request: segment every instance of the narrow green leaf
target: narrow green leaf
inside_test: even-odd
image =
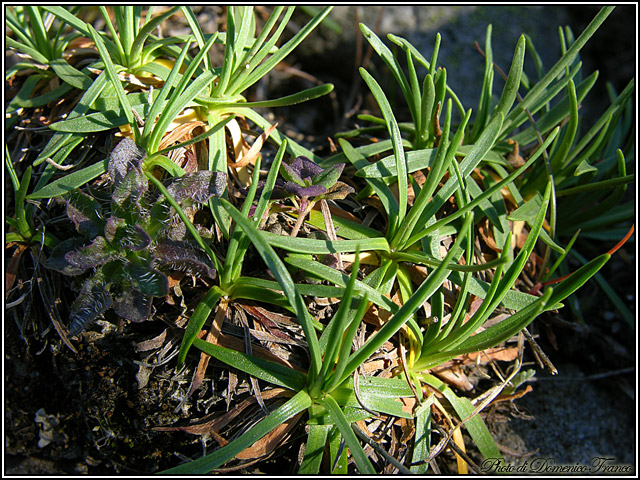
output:
[[[182,7],[174,6],[165,12],[147,21],[137,34],[133,40],[130,48],[130,58],[131,66],[138,66],[141,62],[141,55],[144,43],[149,36],[158,25],[171,16]]]
[[[148,144],[150,151],[157,150],[161,140],[170,124],[187,105],[203,90],[213,81],[216,76],[212,71],[207,71],[191,82],[189,86],[185,89],[183,93],[170,99],[154,127]]]
[[[312,400],[305,390],[299,392],[287,402],[258,423],[245,433],[227,445],[205,456],[184,464],[165,470],[162,474],[205,474],[221,466],[245,449],[251,446],[275,428],[308,408],[312,405]]]
[[[42,54],[40,52],[38,49],[28,45],[23,44],[17,41],[10,37],[5,37],[6,45],[28,56],[38,63],[45,65],[48,63],[48,58]]]
[[[306,442],[304,456],[300,467],[297,473],[300,475],[316,475],[319,473],[323,458],[328,434],[332,426],[330,425],[315,425],[308,425],[309,431]]]
[[[169,125],[182,110],[203,90],[212,82],[216,75],[213,71],[209,70],[200,75],[195,80],[191,78],[215,41],[217,36],[213,35],[204,47],[196,55],[182,75],[171,95],[168,104],[162,110],[157,121],[150,134],[149,140],[147,144],[149,154],[157,151],[162,138],[166,131]],[[169,89],[164,94],[164,86],[158,99],[164,100],[164,96],[169,94]],[[178,72],[180,67],[174,66],[173,71]],[[152,109],[151,114],[156,112]]]
[[[528,110],[532,116],[542,110],[542,116],[536,121],[536,125],[529,126],[522,131],[512,136],[513,140],[521,145],[525,145],[537,140],[538,133],[544,136],[549,131],[561,123],[566,117],[570,115],[570,103],[568,98],[563,98],[547,112],[543,110],[556,96],[566,88],[571,78],[563,78],[555,84],[551,85],[545,92]],[[596,71],[577,85],[577,96],[578,102],[583,100],[595,84],[598,77],[598,72]],[[518,127],[528,120],[528,112],[524,112],[515,118],[509,129],[512,133]]]
[[[206,295],[198,305],[189,319],[183,337],[180,347],[177,362],[179,368],[183,365],[189,349],[196,339],[205,322],[224,293],[218,286],[214,285],[209,290]]]
[[[216,345],[196,337],[193,342],[193,345],[206,353],[228,365],[266,382],[284,387],[298,392],[304,388],[307,379],[305,374],[277,363]]]
[[[607,6],[602,8],[591,23],[587,27],[555,65],[549,70],[545,76],[536,83],[524,98],[509,114],[505,121],[505,127],[504,132],[509,127],[515,117],[529,107],[539,96],[544,94],[546,87],[561,73],[563,69],[573,61],[583,47],[615,7],[611,6]]]
[[[431,428],[431,403],[433,402],[428,400],[434,397],[432,396],[418,408],[415,418],[415,427],[414,444],[412,454],[411,462],[416,463],[424,461],[429,455]],[[411,472],[418,475],[425,474],[428,468],[428,464],[415,465],[410,467]]]
[[[332,84],[325,84],[303,90],[294,94],[276,99],[262,101],[248,102],[243,102],[239,103],[242,107],[257,108],[270,108],[288,106],[294,105],[313,100],[328,94],[333,91],[334,87]],[[237,105],[237,102],[225,102],[224,99],[215,103],[216,107],[227,107]]]
[[[517,43],[508,77],[498,105],[494,114],[495,116],[499,113],[506,117],[508,114],[516,98],[524,65],[524,59],[526,48],[526,40],[523,34],[521,35]]]
[[[464,224],[459,235],[454,244],[445,257],[441,265],[429,274],[427,278],[408,301],[403,304],[389,321],[370,337],[358,351],[351,355],[345,371],[348,376],[352,372],[395,334],[424,303],[439,288],[449,275],[451,271],[446,268],[448,264],[457,260],[462,252],[462,243],[472,223],[473,215],[469,215]]]
[[[192,10],[190,6],[182,6],[182,11],[189,24],[190,27],[194,35],[200,49],[204,48],[206,41],[200,26],[195,15]],[[208,70],[211,68],[209,56],[204,57],[204,69]]]
[[[75,133],[86,133],[104,131],[126,125],[128,121],[121,108],[115,110],[105,110],[74,118],[60,121],[53,123],[50,127],[53,131]],[[132,106],[141,117],[145,116],[145,109],[148,109],[148,105],[143,104]]]
[[[367,294],[361,299],[357,309],[350,320],[348,327],[344,328],[344,335],[338,353],[338,359],[334,373],[334,378],[341,378],[346,367],[356,333],[362,324],[363,318],[369,306]],[[329,378],[325,380],[324,392],[331,392],[333,387]],[[334,327],[339,331],[339,327]],[[329,383],[325,382],[329,379]]]
[[[500,306],[513,310],[520,310],[536,300],[538,297],[516,290],[510,290],[505,295],[501,302]],[[484,299],[487,295],[491,285],[481,280],[477,279],[473,277],[469,277],[468,289],[470,293]],[[457,285],[462,286],[463,284],[463,275],[459,272],[453,271],[450,276],[449,279]]]
[[[323,334],[328,336],[322,366],[315,386],[319,389],[326,378],[329,371],[333,369],[343,341],[343,335],[348,326],[349,322],[348,314],[351,309],[355,281],[359,270],[359,250],[356,253],[356,260],[353,265],[352,274],[347,285],[338,310],[329,323]],[[350,350],[351,343],[351,339],[344,339],[348,342]]]
[[[25,213],[25,199],[27,196],[27,192],[31,179],[32,167],[28,166],[22,176],[19,186],[15,194],[14,204],[15,206],[15,217],[17,221],[20,234],[24,236],[29,236],[34,233],[30,223],[28,222],[33,222],[33,219],[27,220]],[[13,166],[11,166],[11,171],[13,171]]]
[[[413,263],[428,266],[433,268],[437,268],[441,264],[442,260],[420,251],[413,251],[409,252],[398,252],[392,255],[392,258],[401,261]],[[464,272],[478,272],[494,268],[507,262],[507,259],[500,257],[482,264],[464,265],[460,265],[456,263],[449,264],[447,268],[453,271]]]
[[[566,127],[565,134],[562,138],[562,143],[551,159],[550,163],[554,172],[563,167],[566,166],[565,161],[574,142],[578,127],[579,120],[578,111],[578,101],[575,84],[571,79],[568,84],[567,89],[570,106],[570,113],[569,122]]]
[[[149,120],[157,118],[164,109],[166,105],[166,99],[168,96],[178,75],[190,46],[190,41],[187,41],[181,53],[176,60],[170,73],[153,103],[148,116]],[[151,121],[147,121],[145,124],[142,135],[143,139],[143,147],[150,153],[154,153],[149,148],[149,139],[155,122]]]
[[[345,288],[349,280],[349,276],[318,262],[306,260],[290,256],[285,259],[286,263],[303,270],[317,275],[324,279],[341,287]],[[367,295],[369,300],[391,312],[397,312],[398,306],[383,294],[376,289],[363,282],[356,280],[355,285],[355,290],[362,295]]]
[[[548,146],[555,138],[559,130],[559,126],[548,136],[545,142],[529,159],[524,165],[505,178],[488,189],[468,204],[454,213],[438,221],[419,232],[415,234],[406,242],[406,246],[412,245],[433,231],[440,228],[448,223],[470,211],[495,192],[499,190],[511,182],[534,162],[538,159]],[[444,203],[444,199],[448,198],[453,192],[457,182],[457,178],[453,177],[440,189],[434,199],[425,209],[426,212],[435,214],[437,209],[433,212],[432,203],[440,206]],[[447,196],[442,195],[443,191],[450,192]],[[430,218],[425,213],[420,218]],[[438,199],[437,204],[435,200],[436,196]],[[470,163],[468,166],[474,165]],[[447,187],[451,184],[450,188]],[[465,166],[463,161],[463,167]]]
[[[333,475],[344,475],[348,474],[348,463],[349,449],[345,448],[346,443],[339,428],[335,426],[329,431],[329,457],[330,473]],[[327,414],[328,422],[332,422],[331,416]],[[347,409],[344,408],[345,418],[347,414]],[[346,421],[349,425],[351,421],[347,419]]]
[[[386,64],[400,87],[406,100],[410,105],[410,89],[409,84],[399,63],[387,46],[386,46],[374,32],[365,25],[361,23],[360,26],[360,30],[371,46]]]
[[[610,285],[600,273],[596,273],[593,278],[611,301],[627,324],[631,327],[635,329],[636,325],[635,326],[636,321],[635,316],[616,292],[614,288]],[[573,249],[570,254],[583,264],[583,265],[588,263],[586,259],[580,254]],[[620,238],[619,234],[616,239]],[[567,250],[570,249],[568,245]]]
[[[520,311],[500,322],[475,335],[471,336],[454,348],[445,350],[439,353],[435,353],[424,355],[420,357],[420,368],[425,370],[444,363],[449,360],[464,354],[479,352],[494,347],[507,340],[527,326],[530,323],[541,313],[542,313],[547,305],[551,305],[548,300],[551,294],[550,288],[546,296],[541,297],[537,300]]]
[[[491,42],[492,32],[492,26],[490,23],[487,27],[485,37],[485,66],[483,78],[483,83],[476,116],[474,120],[471,138],[471,144],[475,141],[485,127],[490,114],[491,103],[493,96],[493,82],[494,74],[493,55]]]
[[[108,158],[103,161],[69,174],[51,183],[28,195],[26,199],[32,199],[51,198],[63,195],[85,184],[103,174],[107,171],[107,166]]]
[[[250,86],[250,81],[258,81],[253,79],[249,80],[254,71],[262,62],[268,54],[272,54],[278,51],[276,44],[293,14],[296,7],[292,6],[288,6],[281,20],[280,15],[284,9],[281,5],[273,8],[272,12],[269,18],[265,23],[261,32],[255,40],[251,49],[247,51],[243,60],[244,68],[237,68],[230,81],[232,88],[231,94],[234,95],[238,94]],[[277,27],[273,34],[268,38],[271,31],[277,22]],[[268,73],[267,69],[264,74]]]
[[[428,125],[429,119],[431,119],[433,115],[433,109],[435,98],[435,87],[432,74],[425,75],[423,82],[423,87],[420,105],[420,125],[422,125],[422,131],[418,131],[418,148],[421,149],[425,147],[430,139],[428,134],[429,130]],[[409,158],[407,157],[408,170],[409,168]]]
[[[29,18],[29,24],[33,33],[33,38],[35,42],[35,45],[40,52],[48,59],[53,59],[53,54],[52,50],[53,46],[52,43],[48,37],[47,33],[39,8],[35,6],[24,6],[26,12]]]
[[[254,213],[253,220],[259,224],[264,215],[265,212],[268,207],[282,161],[283,160],[287,145],[287,140],[285,139],[280,146],[272,163],[264,185],[260,199],[259,199]]]
[[[241,89],[245,90],[262,78],[296,48],[322,21],[334,7],[325,7],[319,14],[314,17],[286,43],[280,47],[278,51],[257,67],[241,84]],[[235,88],[234,93],[238,93],[239,89]]]
[[[64,58],[58,58],[49,62],[49,64],[60,79],[75,88],[82,90],[87,90],[94,81],[88,75],[83,72],[78,70],[70,65]]]
[[[359,249],[364,252],[367,251],[378,251],[389,252],[389,245],[387,241],[384,237],[373,238],[357,240],[339,240],[335,241],[293,237],[275,234],[267,231],[260,231],[259,234],[269,245],[289,251],[299,253],[320,254],[341,253],[354,252]]]
[[[379,179],[371,178],[366,178],[367,182],[378,196],[389,218],[390,225],[393,225],[397,220],[399,213],[399,206],[389,187],[384,182]],[[345,155],[346,159],[350,162],[357,168],[362,169],[369,164],[363,155],[358,150],[353,148],[346,140],[340,138],[338,141]],[[393,161],[395,165],[395,158]]]
[[[383,114],[392,142],[396,165],[398,188],[398,214],[397,218],[388,220],[393,221],[387,233],[387,237],[391,238],[404,219],[407,208],[407,194],[408,188],[407,171],[407,167],[401,135],[397,123],[387,99],[379,85],[373,77],[364,69],[360,68],[361,75],[370,89]]]
[[[372,475],[376,473],[374,468],[364,451],[364,450],[339,406],[331,395],[325,395],[321,401],[322,405],[326,408],[346,442],[350,450],[357,467],[360,473]]]
[[[541,206],[541,201],[542,197],[538,195],[529,200],[508,215],[507,219],[511,221],[530,221],[534,219],[539,211]]]
[[[155,155],[152,157],[148,157],[144,162],[144,166],[145,170],[152,171],[156,167],[161,167],[166,171],[173,177],[178,177],[182,176],[187,172],[178,165],[167,157],[163,155]]]
[[[131,106],[126,97],[126,94],[123,88],[115,67],[101,37],[95,29],[89,24],[89,31],[104,64],[108,76],[115,90],[128,123],[131,127],[136,143],[139,143],[140,136],[140,132],[133,114],[131,110]],[[123,70],[119,66],[117,70]]]
[[[396,237],[392,240],[391,244],[394,248],[399,246],[403,249],[408,246],[407,242],[412,233],[415,229],[424,212],[431,200],[432,196],[444,175],[448,170],[454,159],[454,153],[462,141],[465,129],[471,114],[470,109],[467,113],[459,127],[450,144],[448,139],[451,117],[451,100],[447,104],[447,112],[445,126],[436,158],[419,194],[415,197],[413,207],[402,224]]]
[[[320,370],[321,356],[317,336],[310,315],[302,298],[296,288],[286,268],[273,249],[264,239],[253,223],[227,201],[220,198],[221,204],[237,224],[251,240],[258,252],[280,284],[285,294],[289,300],[299,320],[305,334],[306,339],[309,345],[309,352],[311,357],[310,376],[311,383],[315,380]]]
[[[553,293],[549,299],[548,304],[553,307],[573,293],[601,269],[611,256],[608,254],[604,254],[597,257],[581,267],[565,280],[553,289]]]
[[[384,235],[380,232],[357,222],[356,222],[336,216],[332,216],[332,221],[333,221],[337,236],[349,240],[357,240],[381,237]],[[309,214],[306,222],[321,230],[326,231],[326,227],[322,213],[316,210],[312,210]]]

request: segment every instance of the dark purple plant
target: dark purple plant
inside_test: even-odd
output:
[[[344,163],[337,164],[326,169],[324,169],[312,161],[302,156],[297,158],[289,165],[282,163],[280,172],[285,181],[276,182],[276,188],[280,188],[291,194],[301,197],[315,197],[325,194],[332,187],[336,184],[344,168]]]
[[[176,220],[171,218],[171,210],[162,195],[153,200],[148,193],[148,181],[143,172],[144,152],[131,140],[125,137],[114,149],[109,158],[108,172],[112,189],[109,211],[97,200],[86,194],[76,190],[65,197],[67,215],[82,236],[61,242],[53,251],[45,263],[46,267],[71,276],[92,272],[84,281],[79,295],[71,307],[69,334],[77,335],[89,324],[112,307],[118,316],[134,322],[143,322],[151,317],[153,297],[165,297],[169,291],[167,272],[176,270],[214,279],[216,273],[212,262],[199,246],[187,240],[176,242],[169,239],[175,232]],[[179,204],[205,203],[213,196],[220,196],[226,183],[226,174],[203,171],[199,171],[168,181],[167,189]]]

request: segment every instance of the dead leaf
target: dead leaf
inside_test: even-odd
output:
[[[278,322],[288,325],[296,325],[289,317],[269,311],[263,308],[254,306],[239,304],[238,306],[241,308],[255,319],[268,330],[269,333],[276,337],[286,341],[290,340],[290,336],[283,332],[279,327]]]
[[[442,134],[439,122],[441,106],[441,102],[438,102],[436,106],[432,120],[433,124],[434,136],[435,138],[434,145],[436,148],[439,144]]]
[[[298,422],[304,413],[303,411],[278,426],[251,446],[239,453],[236,457],[238,459],[250,459],[262,457],[270,453],[282,442],[285,437]]]
[[[159,348],[163,345],[166,338],[167,330],[166,328],[162,333],[155,337],[141,342],[136,344],[136,351],[139,352],[147,351]]]
[[[221,335],[221,328],[228,310],[228,299],[222,299],[218,305],[214,319],[208,332],[205,339],[208,343],[219,344],[219,338]],[[186,396],[189,397],[199,388],[203,381],[210,358],[210,356],[204,352],[201,352],[199,362],[193,376],[191,386]],[[243,349],[238,351],[243,351]]]
[[[167,426],[153,427],[153,431],[180,431],[191,434],[198,435],[210,434],[215,431],[219,431],[240,415],[245,410],[257,402],[255,395],[244,400],[231,410],[224,414],[216,418],[212,418],[215,414],[209,415],[201,419],[194,421],[192,424],[184,426]],[[290,390],[281,388],[273,388],[262,392],[262,399],[267,400],[283,396],[291,397],[294,393]]]
[[[24,244],[17,244],[17,248],[15,249],[7,266],[7,272],[6,270],[5,280],[6,292],[7,298],[16,280],[17,276],[17,272],[21,257],[24,252],[28,247]]]
[[[526,240],[528,236],[528,232],[525,228],[525,221],[513,221],[512,224],[512,230],[513,234],[512,239],[512,248],[522,249]]]
[[[526,162],[519,154],[519,147],[518,142],[513,140],[509,138],[508,143],[513,145],[513,150],[509,153],[507,157],[507,161],[511,166],[515,168],[519,168],[523,166]]]
[[[499,247],[495,241],[493,234],[493,229],[491,224],[489,220],[486,218],[478,224],[478,231],[485,245],[492,250],[500,254],[502,251],[501,247]]]
[[[252,345],[252,352],[253,356],[278,363],[294,369],[306,374],[306,370],[299,366],[291,364],[290,362],[273,354],[270,350],[264,348],[256,345]],[[218,341],[218,345],[241,352],[244,352],[244,340],[228,335],[220,334]]]
[[[228,165],[233,168],[237,168],[244,167],[250,164],[255,164],[255,161],[259,154],[264,143],[269,136],[276,128],[278,124],[276,123],[270,126],[256,139],[251,147],[246,154],[242,153],[236,152],[235,162],[228,162]]]
[[[433,375],[434,374],[450,385],[452,385],[459,389],[463,391],[470,391],[474,389],[473,383],[471,383],[466,375],[458,366],[453,366],[453,367],[446,369],[438,371],[432,371]]]
[[[526,385],[525,389],[517,392],[513,394],[501,394],[496,397],[490,404],[494,404],[505,401],[509,401],[517,399],[522,397],[528,393],[533,391],[532,385]]]

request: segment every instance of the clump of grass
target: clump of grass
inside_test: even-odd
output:
[[[203,278],[203,294],[185,326],[177,361],[180,368],[194,347],[201,352],[191,391],[202,381],[210,356],[250,376],[265,417],[211,453],[165,471],[184,474],[209,473],[258,445],[278,445],[298,422],[306,423],[306,443],[298,473],[347,472],[351,460],[359,473],[378,474],[389,464],[403,473],[422,473],[448,443],[454,449],[459,473],[473,469],[460,429],[464,425],[483,458],[502,458],[479,413],[505,388],[517,389],[522,361],[521,349],[505,378],[474,404],[433,374],[431,370],[457,357],[491,349],[518,334],[542,313],[556,310],[610,259],[611,251],[595,257],[567,276],[561,268],[580,227],[594,235],[628,217],[611,215],[634,176],[626,173],[633,150],[630,106],[633,82],[619,95],[612,94],[612,105],[588,132],[580,136],[578,105],[596,81],[594,74],[580,81],[578,53],[612,10],[605,7],[577,39],[562,29],[563,57],[546,73],[540,68],[535,82],[523,74],[525,51],[536,51],[525,35],[519,39],[501,95],[494,96],[490,27],[483,52],[487,61],[477,113],[465,108],[447,84],[447,71],[437,67],[439,37],[429,61],[406,40],[390,34],[396,54],[364,24],[361,32],[395,77],[410,111],[410,123],[399,123],[381,85],[366,69],[359,70],[383,117],[363,116],[388,139],[354,148],[348,140],[372,129],[339,133],[340,152],[324,160],[279,133],[254,109],[299,103],[329,93],[331,86],[316,87],[278,100],[250,103],[241,95],[294,49],[330,12],[324,8],[284,45],[275,47],[294,9],[275,6],[259,32],[252,7],[227,7],[226,30],[205,35],[189,7],[173,7],[156,16],[140,7],[114,7],[115,26],[104,8],[98,7],[110,31],[101,33],[81,19],[81,10],[50,6],[11,9],[10,24],[16,38],[9,45],[44,66],[38,81],[54,78],[66,86],[61,96],[75,89],[78,101],[66,118],[49,126],[55,133],[20,178],[7,150],[7,164],[15,192],[15,211],[7,241],[41,249],[49,267],[72,276],[90,274],[71,310],[70,332],[73,336],[112,305],[118,316],[134,322],[153,319],[152,304],[168,294],[166,270],[179,269]],[[290,312],[302,333],[308,364],[294,366],[283,356],[253,346],[249,335],[242,350],[221,332],[225,319],[232,311],[255,312],[253,320]],[[67,215],[87,241],[61,241],[28,219],[34,202],[64,197]],[[372,441],[362,427],[372,419],[401,419],[413,441],[402,463]],[[124,137],[104,160],[58,175],[87,135],[118,129]],[[164,40],[152,36],[157,25],[182,12],[193,33]],[[82,37],[93,46],[91,61],[80,71],[65,53],[70,42]],[[376,353],[393,346],[393,367],[384,375],[364,376]],[[265,132],[245,151],[231,133],[248,120]],[[308,298],[340,300],[327,322],[315,317]],[[264,229],[268,219],[296,218],[293,228],[284,236]],[[343,206],[375,203],[379,212],[365,223]],[[261,181],[261,149],[269,137],[278,150]],[[9,104],[9,116],[39,103],[28,100],[36,83]],[[257,380],[279,387],[273,412],[263,402]],[[223,65],[213,66],[207,52],[217,43],[225,44]],[[246,268],[245,258],[252,254],[260,257],[269,275]],[[108,195],[91,184],[107,173],[111,183]],[[432,444],[429,432],[442,429],[443,440]],[[181,163],[175,154],[180,148],[191,153]],[[48,34],[59,40],[45,50]],[[33,169],[38,169],[38,181],[31,187]],[[454,107],[461,121],[454,124]]]

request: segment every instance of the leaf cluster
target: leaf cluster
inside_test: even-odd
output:
[[[612,10],[605,6],[578,39],[561,29],[562,57],[546,74],[528,37],[519,38],[502,93],[494,96],[490,26],[485,41],[486,66],[477,113],[465,108],[447,84],[447,71],[437,67],[440,36],[429,60],[404,38],[389,35],[394,51],[368,27],[361,25],[362,34],[390,71],[408,107],[411,122],[400,123],[382,86],[365,68],[359,72],[380,109],[381,117],[363,116],[387,139],[356,147],[349,141],[371,129],[337,134],[340,152],[324,160],[274,130],[271,138],[279,148],[263,180],[259,155],[241,196],[231,196],[225,128],[241,116],[266,131],[272,126],[254,109],[298,103],[330,92],[331,86],[316,87],[281,99],[249,103],[242,95],[296,47],[328,15],[330,8],[322,9],[285,44],[277,46],[294,7],[275,7],[259,31],[252,6],[227,7],[226,30],[205,35],[189,7],[172,7],[156,17],[138,7],[114,7],[115,26],[100,6],[109,32],[98,32],[65,7],[45,6],[43,11],[94,43],[94,61],[82,71],[59,61],[55,48],[46,59],[64,84],[81,91],[80,99],[68,116],[50,127],[56,132],[33,164],[34,169],[48,160],[61,166],[86,134],[118,128],[130,135],[117,145],[108,159],[53,180],[54,167],[47,163],[32,193],[28,194],[30,169],[21,181],[10,167],[17,202],[64,196],[67,215],[83,238],[61,241],[52,251],[46,266],[69,276],[91,272],[72,308],[71,334],[112,307],[120,317],[136,322],[151,318],[153,298],[167,295],[167,271],[181,270],[213,280],[188,320],[178,354],[179,367],[193,350],[288,391],[284,403],[224,447],[165,472],[184,474],[206,473],[221,466],[284,423],[305,413],[309,433],[299,473],[318,474],[327,450],[329,463],[345,471],[348,453],[361,473],[374,474],[379,468],[361,445],[355,423],[376,416],[412,419],[416,436],[408,471],[422,474],[437,451],[428,442],[433,410],[450,419],[450,436],[458,446],[463,424],[485,458],[502,457],[478,412],[491,400],[475,405],[428,372],[457,356],[486,350],[512,338],[544,312],[556,310],[610,259],[609,252],[589,261],[569,275],[528,293],[522,280],[525,273],[545,283],[561,266],[576,238],[575,227],[586,223],[593,235],[627,217],[611,215],[634,176],[626,174],[634,146],[630,137],[632,84],[619,95],[612,94],[612,107],[580,138],[578,106],[595,82],[595,75],[580,80],[579,52]],[[298,369],[252,354],[249,341],[243,353],[220,345],[221,324],[233,304],[248,301],[288,310],[297,321],[306,341],[309,362]],[[397,346],[399,366],[391,378],[363,377],[359,369],[389,341]],[[326,213],[356,191],[339,179],[346,175],[361,187],[351,201],[376,205],[375,222]],[[206,141],[206,155],[196,172],[187,173],[166,155],[174,148]],[[161,147],[162,141],[180,118],[205,124],[205,132],[184,143]],[[181,11],[193,32],[185,38],[157,39],[151,34],[163,20]],[[17,203],[13,239],[57,241],[38,234]],[[306,297],[340,298],[340,304],[326,323],[314,317]],[[265,219],[284,212],[298,217],[290,236],[265,231]],[[270,276],[242,276],[249,249],[260,257]],[[194,204],[211,212],[218,240],[189,214]],[[88,194],[80,189],[107,172],[110,191]],[[526,51],[534,58],[539,78],[534,82],[523,73]],[[213,66],[208,53],[215,43],[224,43],[224,62]],[[305,223],[325,235],[297,237]],[[371,313],[385,320],[373,329],[364,320]],[[415,397],[415,408],[407,412],[398,399]],[[326,254],[345,262],[329,266],[318,259]],[[207,325],[215,341],[203,340],[201,331]],[[516,378],[521,362],[514,363],[508,378]],[[515,386],[506,380],[491,393]],[[12,24],[15,31],[26,22],[18,16]],[[283,208],[284,198],[294,202],[294,210]],[[191,44],[197,45],[197,54],[189,56]],[[533,272],[532,258],[542,264]],[[574,235],[563,248],[564,235]],[[163,87],[154,90],[144,79]]]

